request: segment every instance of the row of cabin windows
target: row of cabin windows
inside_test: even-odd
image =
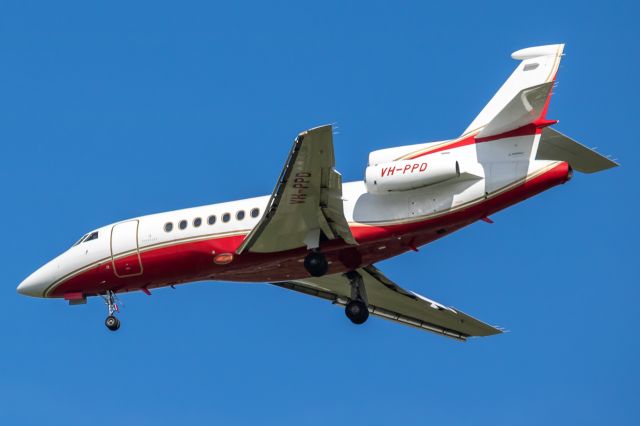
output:
[[[250,212],[250,216],[253,218],[257,218],[260,213],[260,208],[253,208]],[[245,210],[240,210],[236,212],[236,219],[240,221],[245,218]],[[197,228],[201,226],[202,222],[202,218],[196,217],[192,222],[193,227]],[[178,222],[178,229],[183,230],[187,228],[188,224],[187,220],[182,220]],[[207,219],[208,225],[214,225],[217,219],[216,215],[210,215]],[[226,223],[230,221],[231,217],[231,213],[224,213],[221,218],[222,222]],[[165,232],[171,232],[173,229],[173,222],[167,222],[164,226]]]

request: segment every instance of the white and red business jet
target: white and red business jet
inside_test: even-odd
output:
[[[247,282],[269,282],[280,287],[319,297],[346,307],[346,315],[353,323],[362,324],[370,314],[461,340],[500,333],[500,329],[396,285],[372,264],[417,248],[479,220],[490,221],[489,215],[569,180],[574,170],[589,173],[617,166],[615,162],[587,148],[549,127],[557,122],[547,119],[546,114],[564,44],[526,48],[511,55],[522,62],[460,137],[452,140],[397,147],[371,152],[364,181],[343,183],[335,168],[331,126],[322,126],[298,134],[272,195],[139,217],[111,224],[88,233],[65,252],[34,272],[17,287],[18,292],[29,296],[66,299],[71,304],[85,303],[88,296],[103,296],[110,311],[105,323],[110,330],[118,330],[116,294],[139,290],[149,294],[151,289],[202,280],[217,280]]]

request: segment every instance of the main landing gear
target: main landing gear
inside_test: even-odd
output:
[[[323,253],[316,249],[314,249],[308,253],[304,260],[304,266],[307,271],[311,276],[316,277],[320,277],[326,274],[328,270],[328,263]]]
[[[369,313],[366,293],[362,276],[356,271],[351,271],[344,274],[349,280],[351,287],[351,301],[348,302],[345,308],[345,315],[355,324],[363,324],[369,318]]]
[[[120,322],[118,318],[114,316],[114,313],[119,311],[116,297],[114,291],[108,290],[105,296],[102,296],[105,301],[105,303],[108,307],[108,316],[105,320],[105,324],[108,329],[112,331],[117,331],[120,327]]]

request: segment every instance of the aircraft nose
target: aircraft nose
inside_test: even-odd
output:
[[[54,275],[50,264],[47,264],[35,271],[18,285],[17,292],[24,295],[35,297],[44,297],[44,292],[46,288],[54,280]]]

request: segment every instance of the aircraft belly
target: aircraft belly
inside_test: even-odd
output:
[[[53,285],[48,291],[47,297],[62,297],[69,292],[81,292],[87,295],[103,293],[107,290],[122,291],[133,291],[203,280],[214,280],[260,282],[283,281],[308,277],[301,261],[306,253],[306,248],[273,253],[249,253],[233,256],[234,249],[242,242],[244,235],[238,234],[203,240],[182,241],[173,245],[164,245],[156,248],[146,247],[140,251],[145,273],[141,275],[114,279],[110,256],[104,259],[73,272]],[[497,195],[445,213],[412,221],[404,221],[373,225],[351,223],[351,231],[360,244],[354,247],[339,240],[328,241],[321,246],[330,263],[329,273],[339,273],[354,268],[352,262],[345,262],[345,258],[353,259],[353,249],[357,252],[361,265],[371,264],[419,247],[472,223],[488,214],[498,211],[568,180],[570,176],[568,163],[563,162],[540,161],[538,171],[525,182],[505,189]],[[230,262],[219,266],[214,261],[217,254],[232,254]],[[481,186],[476,184],[471,187],[476,195],[481,192]],[[350,256],[344,256],[348,249]],[[407,201],[404,209],[409,209]]]

